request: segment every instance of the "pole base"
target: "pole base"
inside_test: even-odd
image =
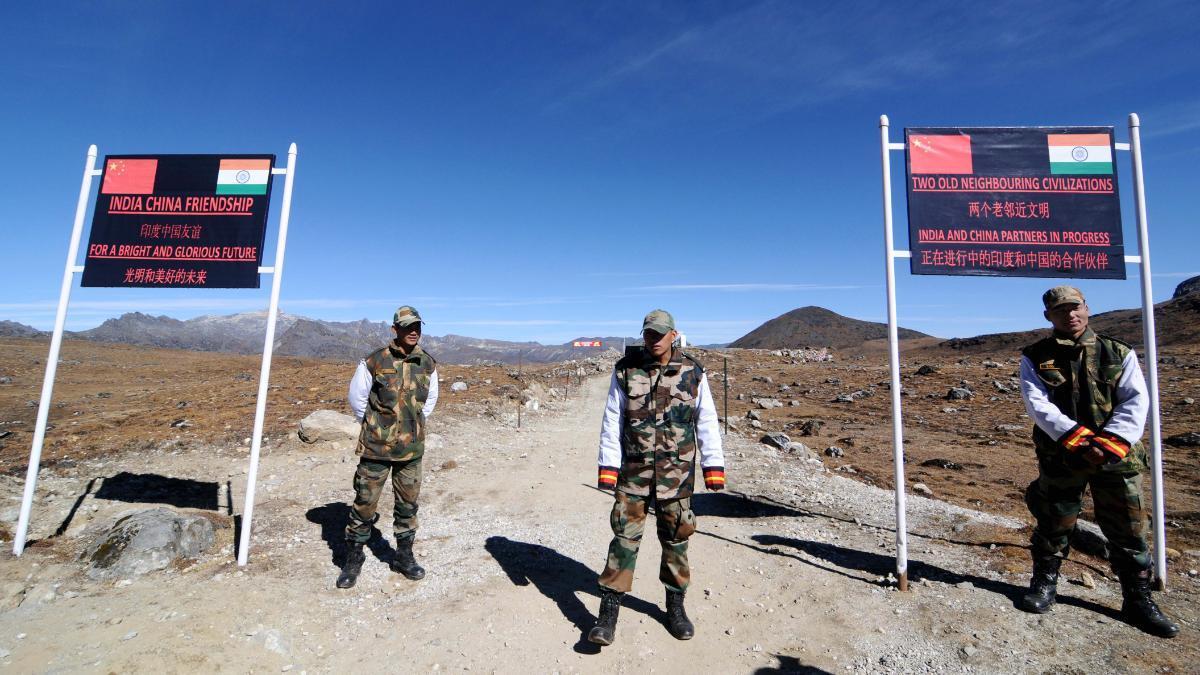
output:
[[[898,590],[903,592],[907,592],[909,590],[908,575],[906,571],[904,572],[898,572]]]

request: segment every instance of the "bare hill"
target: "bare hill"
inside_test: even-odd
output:
[[[1155,305],[1155,324],[1158,344],[1162,346],[1200,344],[1200,277],[1194,277],[1179,284],[1171,299]],[[985,353],[1008,351],[1014,352],[1046,335],[1049,331],[1047,323],[1048,328],[950,339],[928,348],[937,349],[949,348],[959,351]],[[1092,315],[1090,325],[1095,331],[1124,341],[1139,349],[1144,349],[1142,311],[1138,308],[1116,310]]]
[[[887,338],[887,324],[865,321],[846,317],[821,307],[807,306],[789,312],[770,320],[728,345],[734,348],[784,349],[811,347],[828,347],[836,349],[853,349],[861,347],[865,341]],[[924,338],[929,336],[914,330],[899,328],[898,333],[900,339]]]

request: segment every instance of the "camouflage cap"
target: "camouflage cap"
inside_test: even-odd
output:
[[[1045,292],[1042,298],[1045,308],[1049,310],[1064,304],[1085,304],[1085,298],[1080,290],[1071,286],[1063,285],[1052,288]]]
[[[423,323],[423,320],[415,308],[406,305],[398,308],[394,314],[393,321],[393,325],[404,327],[417,323]]]
[[[651,330],[659,334],[664,335],[675,329],[675,324],[672,315],[666,311],[661,309],[656,309],[647,314],[644,319],[642,331]]]

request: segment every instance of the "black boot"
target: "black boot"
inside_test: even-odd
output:
[[[684,609],[684,593],[667,589],[666,593],[667,625],[668,630],[672,636],[679,640],[690,640],[694,635],[694,626],[687,616]]]
[[[411,580],[419,580],[425,577],[425,569],[416,563],[412,550],[412,546],[415,536],[408,536],[397,539],[397,549],[395,558],[390,562],[390,568]]]
[[[596,624],[589,632],[587,638],[589,642],[604,646],[611,645],[615,639],[615,629],[623,594],[614,591],[602,589],[599,614]]]
[[[363,550],[363,544],[359,543],[349,542],[349,547],[345,559],[341,568],[341,573],[337,579],[336,586],[344,589],[353,587],[360,573],[365,560],[365,554]]]
[[[1174,638],[1178,633],[1180,628],[1163,614],[1151,597],[1150,578],[1150,569],[1125,572],[1119,573],[1124,600],[1121,611],[1123,618],[1132,625],[1150,634],[1165,638]]]
[[[1028,612],[1041,614],[1049,611],[1056,602],[1056,589],[1062,558],[1055,555],[1048,556],[1035,556],[1029,592],[1021,598],[1020,608]]]

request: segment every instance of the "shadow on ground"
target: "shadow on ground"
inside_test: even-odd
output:
[[[811,675],[831,675],[829,671],[816,667],[803,664],[798,658],[784,655],[776,654],[775,656],[779,662],[778,667],[765,667],[759,668],[754,671],[754,675],[779,675],[788,674]]]
[[[741,544],[767,554],[786,556],[820,569],[873,585],[885,585],[870,577],[887,575],[895,571],[895,561],[892,557],[831,544],[775,535],[759,534],[751,538],[763,547]],[[1027,588],[976,575],[959,573],[920,561],[911,561],[908,568],[910,584],[925,580],[936,581],[948,584],[969,583],[977,588],[998,594],[1010,600],[1015,608]],[[1072,596],[1059,594],[1057,603],[1083,608],[1115,620],[1121,621],[1120,613],[1114,609]],[[808,554],[802,557],[776,547],[787,547]],[[869,573],[867,578],[847,573],[846,569]],[[812,558],[829,563],[829,567],[816,562]]]
[[[533,585],[545,596],[556,604],[562,613],[581,633],[574,650],[583,653],[599,653],[599,647],[586,641],[586,634],[594,624],[595,618],[578,597],[577,593],[584,593],[598,598],[597,573],[585,565],[546,546],[510,540],[504,537],[494,536],[487,539],[485,548],[501,566],[514,585],[521,586]],[[665,625],[666,614],[656,605],[626,593],[622,607],[623,612],[640,612]]]
[[[140,503],[158,503],[170,505],[179,508],[187,508],[217,511],[219,502],[219,483],[167,477],[155,474],[138,474],[122,472],[103,479],[94,496],[96,499]]]
[[[345,538],[345,529],[349,512],[349,505],[339,502],[331,502],[319,507],[312,508],[304,514],[310,522],[320,525],[322,538],[330,549],[332,565],[339,568],[344,563],[347,550]],[[373,527],[371,536],[365,547],[378,559],[388,564],[395,557],[395,550],[378,529]]]

